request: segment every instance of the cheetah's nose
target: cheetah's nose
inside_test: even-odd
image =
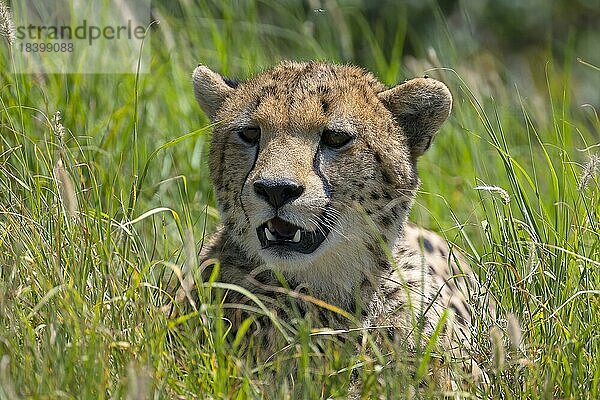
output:
[[[294,181],[286,179],[272,180],[274,179],[258,179],[253,185],[255,193],[260,197],[276,208],[278,208],[298,198],[304,191],[304,186]]]

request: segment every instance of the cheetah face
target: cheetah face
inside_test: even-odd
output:
[[[275,257],[289,258],[296,253],[311,254],[319,249],[325,241],[341,232],[341,212],[337,210],[343,207],[343,202],[334,193],[332,182],[328,177],[329,166],[353,144],[357,134],[346,131],[336,131],[316,125],[312,132],[302,133],[298,136],[282,134],[280,128],[265,141],[265,151],[259,154],[253,170],[249,175],[247,185],[249,189],[245,193],[246,205],[252,215],[260,219],[248,218],[255,224],[265,220],[255,229],[262,250]],[[288,154],[292,147],[297,154]],[[308,162],[300,162],[303,158]]]
[[[234,170],[242,159],[244,167],[239,174],[213,174],[214,183],[227,180],[240,189],[239,198],[232,198],[230,193],[219,194],[219,200],[226,210],[230,202],[242,213],[231,213],[232,222],[240,227],[244,242],[252,245],[262,259],[274,263],[279,260],[298,260],[312,257],[343,238],[338,234],[347,230],[345,222],[348,218],[346,205],[352,203],[347,190],[343,190],[344,180],[336,167],[343,157],[348,157],[355,143],[357,134],[347,126],[345,131],[329,129],[324,119],[306,131],[290,132],[286,126],[289,120],[278,126],[270,126],[269,116],[276,105],[265,99],[264,107],[253,111],[249,127],[242,122],[232,122],[232,128],[226,128],[221,133],[226,137],[233,138],[221,151],[232,155],[218,161],[224,171]]]
[[[415,166],[416,158],[426,150],[434,134],[447,116],[452,100],[446,86],[432,79],[415,79],[389,90],[363,69],[326,64],[284,62],[274,69],[258,75],[243,84],[232,83],[202,65],[197,68],[193,77],[196,97],[201,107],[215,123],[210,154],[210,168],[224,225],[250,256],[283,269],[303,268],[316,260],[359,251],[382,238],[390,245],[399,235],[418,184]]]

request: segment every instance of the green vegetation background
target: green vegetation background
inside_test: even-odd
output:
[[[455,98],[454,112],[419,165],[423,183],[411,219],[444,235],[467,255],[497,304],[498,322],[481,321],[474,356],[491,377],[488,386],[464,385],[462,395],[497,398],[600,398],[600,195],[599,178],[600,34],[594,26],[600,16],[598,1],[365,1],[282,1],[153,1],[153,17],[160,22],[151,29],[152,73],[141,75],[16,75],[5,40],[0,45],[0,398],[344,398],[351,369],[363,376],[365,397],[379,393],[388,398],[403,398],[419,381],[405,370],[402,358],[382,350],[373,358],[353,354],[352,346],[331,335],[323,353],[315,348],[309,327],[301,322],[287,328],[294,338],[288,349],[265,365],[256,365],[240,336],[234,339],[219,316],[219,304],[206,304],[196,313],[169,320],[158,308],[169,301],[163,282],[185,265],[195,265],[193,254],[218,221],[206,163],[210,129],[192,96],[190,71],[200,62],[229,76],[244,78],[285,58],[356,63],[368,69],[389,85],[426,73],[447,83]],[[292,380],[282,372],[289,357],[301,362]],[[440,389],[430,389],[424,396],[443,397]],[[277,385],[266,380],[275,371]],[[252,337],[252,320],[245,335]]]

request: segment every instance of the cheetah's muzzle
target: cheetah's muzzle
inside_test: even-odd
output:
[[[315,231],[307,231],[278,217],[276,217],[257,227],[257,235],[263,249],[271,248],[281,252],[290,251],[294,251],[305,254],[309,254],[315,251],[325,240],[330,230],[326,225],[321,223]]]

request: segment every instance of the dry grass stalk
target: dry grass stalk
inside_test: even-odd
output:
[[[78,204],[73,181],[66,169],[62,157],[64,141],[65,129],[61,122],[61,115],[58,110],[53,116],[50,122],[52,130],[57,137],[59,142],[60,149],[57,153],[56,162],[53,168],[53,171],[56,184],[58,188],[60,198],[65,210],[66,214],[71,217],[75,217],[78,209]]]

